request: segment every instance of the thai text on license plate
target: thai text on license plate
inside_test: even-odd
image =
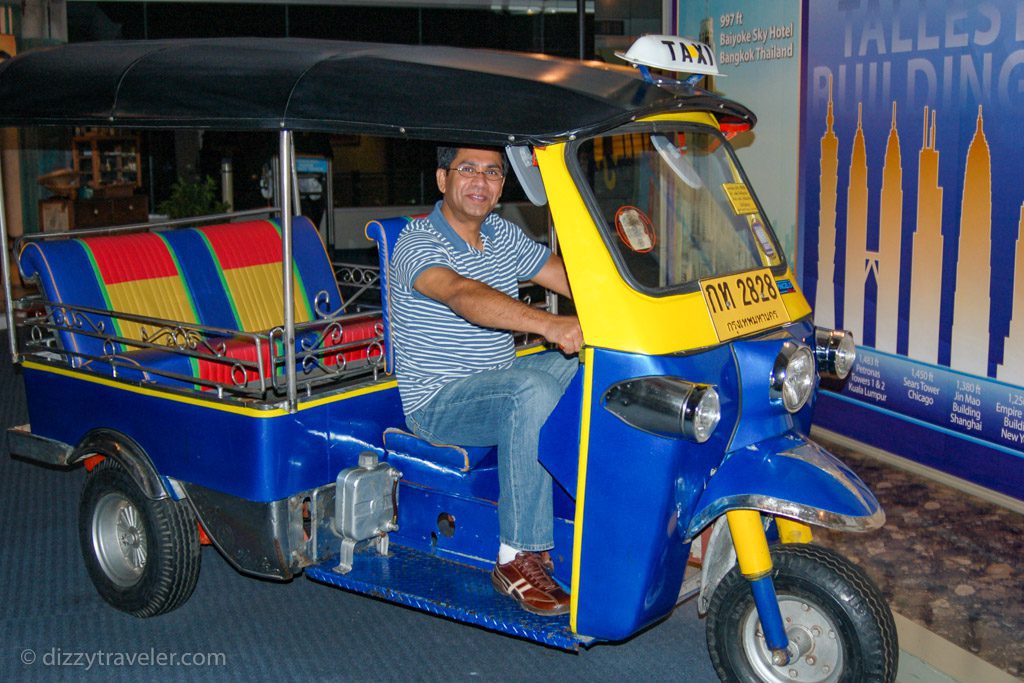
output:
[[[724,341],[781,325],[789,321],[789,315],[770,269],[766,268],[762,270],[700,280],[701,290],[720,341]]]

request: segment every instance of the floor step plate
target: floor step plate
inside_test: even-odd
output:
[[[392,544],[388,557],[381,557],[374,550],[355,554],[352,571],[344,575],[333,571],[337,564],[335,560],[305,569],[306,576],[315,581],[366,594],[435,614],[564,649],[573,650],[586,641],[570,631],[568,615],[549,617],[534,615],[521,609],[513,599],[496,593],[492,587],[489,572]]]

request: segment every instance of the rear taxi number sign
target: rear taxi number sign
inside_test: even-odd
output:
[[[766,269],[700,281],[701,290],[719,340],[723,341],[774,327],[789,322],[789,316],[774,278],[770,269]]]

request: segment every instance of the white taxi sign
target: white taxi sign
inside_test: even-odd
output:
[[[636,40],[626,53],[616,52],[616,56],[631,64],[676,72],[709,75],[719,75],[716,58],[710,46],[704,43],[672,35],[645,35]]]

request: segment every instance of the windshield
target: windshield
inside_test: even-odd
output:
[[[589,188],[605,238],[623,276],[637,288],[656,294],[669,294],[701,279],[760,268],[781,266],[784,262],[779,246],[753,195],[730,148],[719,132],[707,126],[674,126],[670,129],[621,130],[581,142],[575,149],[578,171]]]

